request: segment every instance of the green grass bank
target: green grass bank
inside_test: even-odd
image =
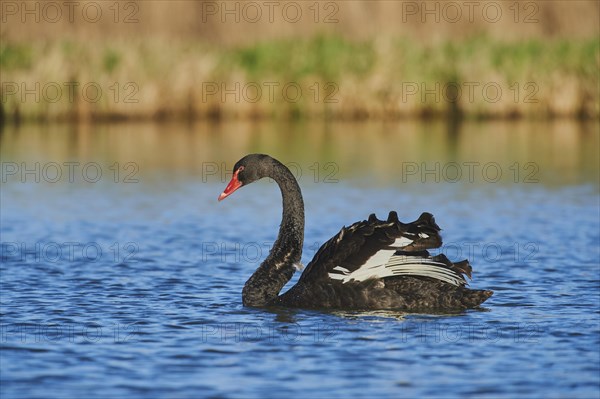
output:
[[[304,39],[271,40],[245,46],[222,46],[206,42],[149,40],[107,42],[98,40],[54,40],[36,43],[3,41],[0,46],[1,92],[1,114],[4,121],[43,120],[67,120],[71,121],[136,119],[319,118],[343,119],[444,118],[598,118],[600,114],[600,39],[527,40],[518,42],[500,41],[485,35],[424,45],[402,38],[356,42],[329,35],[318,35]]]

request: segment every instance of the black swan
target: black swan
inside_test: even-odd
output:
[[[406,224],[399,221],[396,212],[390,212],[387,220],[379,220],[373,213],[367,219],[342,228],[340,232],[322,245],[304,271],[296,285],[280,296],[279,292],[300,266],[304,235],[304,205],[300,188],[295,178],[287,167],[277,160],[265,154],[251,154],[244,157],[235,164],[232,179],[217,200],[222,200],[241,187],[265,177],[270,177],[279,185],[283,199],[283,214],[278,236],[268,256],[245,284],[242,294],[243,305],[252,307],[277,306],[318,309],[322,308],[356,310],[390,309],[411,311],[432,310],[458,310],[477,307],[492,295],[492,291],[467,289],[464,275],[471,277],[472,269],[467,260],[453,263],[444,255],[431,256],[427,250],[441,246],[440,229],[431,214],[423,213],[416,221]]]

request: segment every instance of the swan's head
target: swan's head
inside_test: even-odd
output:
[[[269,171],[272,170],[272,164],[273,158],[267,155],[261,154],[250,154],[242,158],[234,165],[233,172],[233,177],[223,192],[218,198],[218,202],[224,199],[241,187],[249,184],[264,177],[269,176]]]

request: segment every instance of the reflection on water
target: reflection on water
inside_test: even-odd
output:
[[[439,122],[424,124],[420,122],[385,123],[342,123],[328,124],[311,122],[292,124],[238,122],[222,124],[158,124],[78,125],[28,125],[18,128],[6,127],[1,135],[2,161],[27,162],[96,162],[107,169],[116,162],[121,169],[130,161],[136,164],[141,175],[168,170],[170,174],[192,175],[204,181],[225,181],[234,163],[244,154],[254,152],[268,153],[288,164],[297,177],[306,182],[335,182],[341,178],[364,178],[390,186],[408,183],[467,182],[540,183],[548,185],[580,184],[584,183],[599,184],[599,124],[558,120],[553,122],[510,122],[502,121],[483,123],[472,122],[449,126]],[[135,168],[129,164],[124,177]],[[6,178],[21,178],[21,174],[11,175]],[[63,165],[63,173],[67,176],[68,166]]]
[[[0,194],[0,397],[7,398],[160,397],[353,397],[376,398],[421,397],[598,397],[600,384],[598,309],[600,248],[598,124],[555,123],[469,123],[449,129],[438,123],[293,124],[153,125],[136,124],[81,126],[66,125],[6,127],[1,136],[2,180]],[[267,152],[287,163],[300,179],[306,206],[306,239],[302,261],[306,264],[319,246],[345,226],[374,212],[381,218],[394,208],[403,219],[414,219],[423,211],[431,211],[444,231],[444,252],[453,260],[469,258],[475,270],[471,287],[496,291],[483,310],[471,310],[454,314],[405,314],[401,312],[322,312],[297,309],[247,309],[241,305],[241,286],[267,255],[281,219],[281,197],[272,183],[258,183],[217,204],[233,163],[246,152]]]

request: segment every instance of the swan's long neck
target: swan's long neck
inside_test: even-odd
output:
[[[242,297],[245,306],[262,306],[270,303],[277,298],[279,293],[283,287],[292,277],[301,258],[304,235],[304,206],[301,192],[296,180],[287,167],[273,159],[273,164],[270,170],[269,177],[273,178],[280,188],[283,200],[283,214],[278,236],[268,256],[246,283],[243,290]]]

